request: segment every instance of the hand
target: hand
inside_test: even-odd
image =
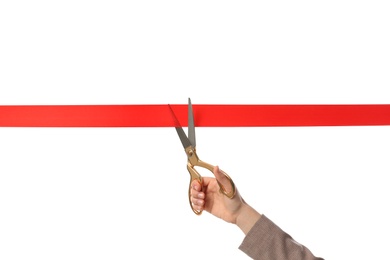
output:
[[[215,166],[213,172],[216,178],[207,177],[203,177],[203,186],[201,187],[200,183],[196,180],[192,182],[191,187],[191,202],[193,203],[194,209],[199,210],[205,210],[213,215],[226,221],[230,223],[236,223],[237,214],[240,208],[244,204],[237,190],[234,197],[230,199],[220,192],[220,189],[216,179],[224,186],[228,193],[232,188],[230,183],[221,171],[218,166]]]
[[[217,179],[224,187],[228,193],[232,188],[229,181],[219,168],[218,166],[215,166],[213,172],[216,178],[208,177],[203,177],[203,183],[202,188],[198,181],[194,180],[191,184],[190,194],[194,209],[199,210],[205,210],[215,216],[224,220],[224,221],[238,225],[243,231],[246,234],[253,225],[260,217],[261,215],[247,204],[243,199],[236,188],[236,193],[234,197],[230,199],[220,192],[220,188],[217,182]]]

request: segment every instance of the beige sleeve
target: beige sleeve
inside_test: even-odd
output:
[[[314,256],[309,249],[293,240],[291,236],[286,233],[264,215],[256,222],[256,223],[248,233],[239,248],[241,250],[253,259],[260,260],[318,260],[323,259]]]

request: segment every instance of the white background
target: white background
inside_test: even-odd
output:
[[[389,104],[390,35],[390,7],[387,1],[140,1],[1,1],[0,6],[0,105],[38,104],[185,104],[189,96],[195,104]],[[189,207],[187,193],[189,179],[184,152],[173,128],[0,128],[0,259],[249,259],[246,255],[237,249],[245,235],[235,226],[224,222],[206,213],[196,216]],[[247,202],[266,215],[316,255],[329,259],[389,259],[389,163],[390,138],[388,126],[367,127],[197,128],[198,153],[201,159],[212,164],[216,164],[229,173]]]

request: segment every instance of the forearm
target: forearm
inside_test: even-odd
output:
[[[253,228],[246,233],[246,236],[239,248],[241,250],[253,259],[264,260],[276,259],[279,260],[318,260],[322,259],[314,256],[309,249],[292,239],[292,237],[286,233],[265,216],[264,215],[251,227]]]

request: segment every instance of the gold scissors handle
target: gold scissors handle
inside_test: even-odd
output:
[[[213,173],[214,169],[214,166],[205,162],[201,161],[198,157],[194,148],[190,146],[185,149],[186,152],[188,157],[187,167],[188,171],[190,174],[190,182],[188,194],[190,206],[195,214],[199,215],[203,212],[202,211],[194,209],[193,204],[191,201],[191,185],[194,180],[197,180],[200,184],[202,188],[203,184],[202,176],[196,171],[195,166],[201,167],[207,169]],[[229,181],[231,185],[232,189],[228,192],[226,190],[224,186],[217,180],[218,186],[219,184],[220,192],[222,193],[226,196],[231,199],[233,198],[236,192],[235,184],[234,183],[230,176],[223,172],[222,172]]]

